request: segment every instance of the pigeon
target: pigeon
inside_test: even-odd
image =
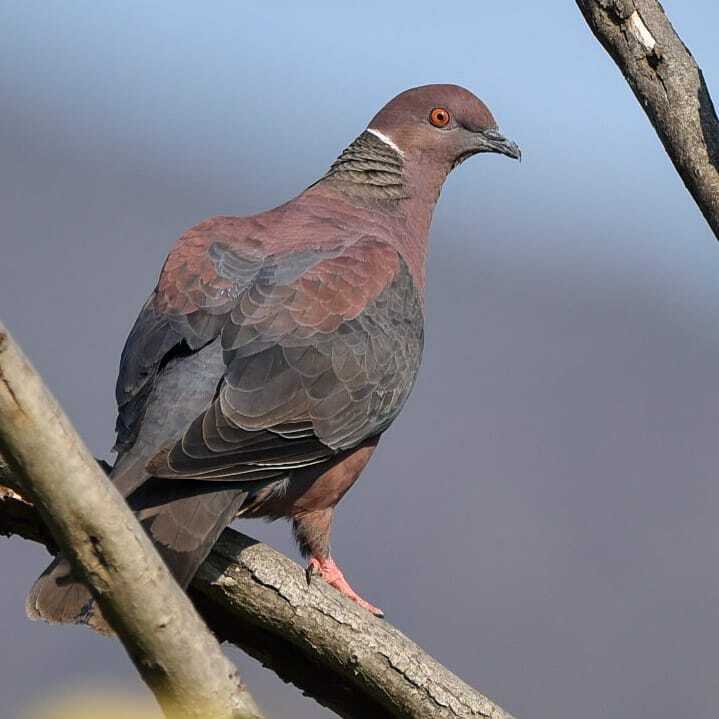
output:
[[[116,461],[109,476],[133,510],[181,586],[186,587],[226,526],[236,518],[289,519],[301,553],[308,558],[307,576],[321,578],[375,616],[383,613],[356,593],[331,555],[330,536],[335,507],[365,468],[381,437],[399,414],[415,383],[422,356],[426,252],[433,211],[447,174],[472,155],[490,152],[520,159],[520,148],[503,136],[486,104],[459,85],[433,84],[406,90],[387,103],[317,181],[287,203],[253,216],[218,216],[199,223],[181,236],[168,255],[154,290],[141,310],[123,349],[117,385]],[[100,631],[107,628],[86,587],[74,577],[69,561],[59,556],[33,586],[26,603],[29,617],[59,623],[86,623]]]

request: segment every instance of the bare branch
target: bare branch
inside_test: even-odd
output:
[[[510,715],[456,677],[390,624],[369,615],[323,582],[315,581],[308,589],[304,571],[281,553],[240,533],[227,529],[194,579],[190,593],[198,608],[221,640],[230,641],[261,661],[264,665],[346,719],[425,719],[429,717],[440,719],[511,719]],[[3,502],[0,487],[0,534],[17,534],[36,541],[42,536],[41,523],[31,506],[16,496]]]
[[[719,235],[719,122],[701,70],[675,31],[657,0],[575,0],[590,28],[621,70],[655,129],[675,167],[718,239]]]
[[[0,447],[24,494],[30,497],[48,529],[96,598],[104,616],[116,632],[145,682],[150,686],[168,717],[188,719],[259,719],[261,713],[230,662],[176,582],[130,510],[91,455],[26,358],[0,323]],[[3,493],[2,504],[18,509],[14,519],[24,524],[26,536],[32,536],[27,508],[16,494]],[[43,539],[40,530],[34,538]]]

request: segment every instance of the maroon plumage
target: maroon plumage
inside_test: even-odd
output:
[[[430,85],[404,92],[384,107],[320,180],[285,205],[252,217],[215,217],[196,226],[181,237],[166,260],[157,285],[137,319],[123,352],[118,382],[117,461],[111,475],[183,586],[189,582],[222,530],[236,516],[291,517],[302,552],[311,556],[309,569],[376,614],[380,612],[355,594],[330,556],[329,540],[333,509],[367,464],[380,436],[399,413],[415,381],[422,353],[426,242],[433,209],[446,175],[469,155],[490,151],[519,158],[518,147],[501,136],[487,107],[468,91],[452,85]],[[60,558],[36,583],[27,602],[30,615],[53,621],[81,621],[103,627],[86,590],[72,581],[68,564]]]

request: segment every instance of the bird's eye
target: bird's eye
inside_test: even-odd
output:
[[[432,110],[430,116],[430,121],[432,125],[439,128],[447,126],[450,120],[450,115],[447,109],[441,107],[437,107]]]

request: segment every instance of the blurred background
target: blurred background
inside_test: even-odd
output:
[[[333,550],[353,585],[426,650],[514,714],[531,719],[633,717],[715,719],[719,692],[719,504],[716,373],[719,362],[719,246],[685,190],[623,78],[589,31],[573,2],[236,3],[0,0],[0,216],[0,313],[98,457],[107,456],[113,440],[115,378],[122,344],[170,246],[185,228],[212,214],[251,214],[288,200],[317,178],[389,97],[408,87],[431,82],[462,83],[489,103],[504,132],[524,148],[523,164],[492,156],[474,158],[450,176],[434,218],[429,275],[426,355],[416,391],[360,481],[339,507]],[[129,695],[153,717],[160,716],[119,644],[82,629],[32,624],[24,617],[24,594],[49,559],[42,548],[17,538],[0,541],[0,692],[6,717],[33,716],[77,691]],[[708,0],[664,0],[664,6],[719,99],[718,5]],[[227,650],[273,719],[307,719],[331,715],[230,646]],[[287,526],[245,522],[240,528],[296,557]]]

